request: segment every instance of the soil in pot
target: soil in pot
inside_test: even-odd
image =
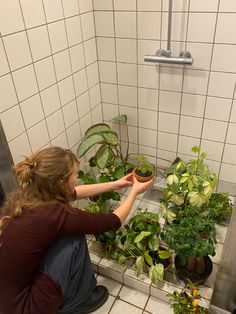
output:
[[[181,262],[181,260],[179,256],[176,256],[174,261],[178,277],[183,281],[186,283],[188,283],[187,278],[191,280],[193,283],[194,284],[203,284],[210,275],[213,269],[213,264],[209,256],[204,256],[203,259],[205,266],[205,271],[200,274],[196,272],[198,271],[188,270],[186,267],[186,263],[184,266]]]
[[[135,168],[133,171],[134,174],[136,178],[139,182],[145,182],[150,181],[153,177],[153,173],[151,172],[143,173],[139,170],[137,169],[139,168]]]

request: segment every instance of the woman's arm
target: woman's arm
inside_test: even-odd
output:
[[[120,189],[124,187],[131,186],[133,185],[133,177],[132,173],[131,173],[116,181],[108,182],[104,183],[90,184],[76,186],[75,188],[77,199],[81,199],[109,191],[114,190]]]

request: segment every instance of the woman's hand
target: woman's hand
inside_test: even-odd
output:
[[[117,189],[120,189],[125,187],[132,186],[134,182],[133,174],[131,173],[121,178],[116,181],[114,181],[115,185],[116,190]]]
[[[136,194],[139,194],[144,192],[152,188],[154,180],[153,179],[149,181],[145,182],[141,182],[137,181],[137,180],[134,176],[133,178],[134,182],[132,190],[134,190]]]

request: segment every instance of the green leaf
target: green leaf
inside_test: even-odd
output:
[[[150,278],[152,283],[156,284],[159,282],[157,281],[162,281],[164,276],[164,266],[161,264],[156,264],[156,265],[151,267],[149,271],[149,278]]]
[[[171,252],[167,250],[160,250],[158,253],[159,257],[162,259],[167,259],[171,256]]]
[[[107,144],[115,146],[118,145],[119,142],[117,133],[112,131],[110,132],[103,132],[101,133],[104,137],[107,143]]]
[[[195,153],[199,153],[200,151],[200,147],[198,146],[193,146],[191,149],[191,151]]]
[[[96,154],[96,161],[98,168],[102,169],[106,167],[108,161],[111,153],[112,153],[110,147],[106,146],[106,144],[104,144],[104,145],[100,147]]]
[[[143,231],[137,236],[136,237],[134,241],[134,243],[138,243],[139,242],[145,237],[149,236],[149,235],[152,233],[147,231]]]
[[[153,261],[151,256],[149,255],[148,251],[145,251],[144,254],[144,259],[149,266],[152,266],[153,265]]]
[[[140,257],[137,257],[136,262],[136,275],[138,276],[143,272],[144,262],[144,258],[142,256],[138,256]]]
[[[127,115],[123,114],[121,115],[119,115],[112,119],[114,121],[121,122],[126,124],[127,122]]]
[[[88,137],[94,134],[101,133],[99,132],[104,132],[111,131],[111,129],[109,125],[102,123],[98,123],[100,124],[96,124],[87,129],[86,134],[85,132],[85,137]]]
[[[105,143],[105,139],[103,135],[101,134],[94,134],[86,138],[79,144],[77,152],[78,156],[81,157],[91,148],[95,145],[97,144],[101,144]]]

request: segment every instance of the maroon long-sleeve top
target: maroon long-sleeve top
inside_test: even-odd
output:
[[[109,214],[91,213],[62,204],[50,204],[34,208],[29,211],[25,211],[23,215],[9,220],[0,237],[0,314],[55,314],[63,303],[63,296],[60,287],[48,276],[44,273],[40,271],[40,263],[47,249],[55,240],[59,236],[65,234],[69,235],[96,234],[119,228],[121,224],[119,218],[114,214]]]

